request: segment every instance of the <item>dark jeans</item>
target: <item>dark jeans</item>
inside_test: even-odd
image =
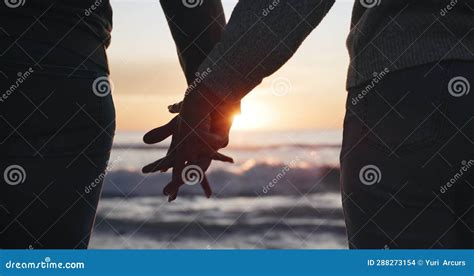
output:
[[[347,111],[344,124],[344,136],[341,159],[342,198],[350,248],[473,248],[474,215],[473,211],[474,197],[474,91],[470,91],[474,81],[474,62],[447,61],[439,64],[430,64],[377,76],[377,81],[350,90],[346,106]]]
[[[86,248],[88,244],[112,143],[115,127],[115,114],[111,95],[108,90],[107,69],[104,47],[98,47],[97,52],[86,59],[68,50],[32,41],[19,41],[15,43],[3,39],[0,43],[0,71],[0,183],[0,248]]]

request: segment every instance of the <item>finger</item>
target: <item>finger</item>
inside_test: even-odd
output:
[[[173,201],[177,198],[179,190],[179,187],[171,183],[167,185],[163,191],[163,192],[168,198],[168,202],[172,202]]]
[[[231,157],[227,155],[220,153],[215,150],[214,150],[207,147],[200,150],[200,154],[199,155],[200,159],[207,158],[218,161],[226,162],[230,163],[234,163],[234,159]]]
[[[172,180],[171,182],[167,184],[163,190],[163,194],[166,196],[168,196],[168,202],[172,202],[173,201],[177,198],[179,190],[179,185],[176,185]]]
[[[173,104],[168,106],[168,109],[170,113],[179,113],[181,109],[183,103],[181,100],[181,102]]]
[[[167,156],[147,165],[143,167],[142,172],[145,173],[151,173],[159,171],[161,172],[165,172],[174,167],[174,155],[169,155]],[[209,164],[205,164],[201,163],[197,164],[199,166],[203,169],[204,173],[207,170],[211,162],[211,158],[213,160],[231,163],[235,163],[232,157],[225,155],[215,151],[210,150],[208,153],[205,153],[205,157],[201,155],[200,159],[204,159],[209,158]]]
[[[154,129],[145,134],[143,138],[144,143],[148,144],[152,144],[160,142],[164,140],[173,134],[178,119],[178,115],[171,120],[171,121],[164,125],[160,127]]]
[[[177,199],[179,189],[174,193],[169,195],[168,200],[168,202],[172,202],[172,201],[176,200],[176,197]]]
[[[174,201],[177,197],[179,188],[183,185],[185,180],[183,175],[183,171],[186,166],[185,167],[186,164],[184,160],[184,157],[180,156],[178,157],[177,157],[173,167],[172,176],[171,187],[168,194],[168,202],[170,202]]]
[[[232,157],[222,154],[218,152],[214,152],[214,153],[212,157],[213,160],[221,161],[223,162],[234,163],[234,161]]]
[[[189,162],[188,165],[196,165],[202,170],[196,173],[200,174],[202,179],[200,183],[206,197],[210,198],[212,194],[212,190],[209,183],[205,173],[209,167],[212,161],[211,159],[207,157],[208,158],[201,158],[195,162]]]
[[[170,169],[174,167],[171,157],[171,161],[161,161],[159,160],[144,167],[142,171],[144,172],[142,173],[149,173],[158,171],[162,172],[166,172]],[[204,155],[211,160],[220,161],[230,163],[235,163],[234,159],[231,157],[227,155],[214,151],[210,151],[209,153],[205,154]],[[152,164],[156,163],[160,163],[158,162],[165,162],[157,165],[156,169],[154,168]]]
[[[204,175],[203,179],[201,183],[201,185],[204,191],[206,197],[209,198],[212,196],[212,190],[208,181],[207,177]]]
[[[163,191],[166,196],[167,194],[168,198],[168,202],[172,202],[173,201],[177,198],[180,187],[184,185],[187,180],[187,176],[183,175],[185,168],[181,171],[179,178],[176,178],[175,175],[176,171],[181,169],[178,166],[178,169],[174,168],[173,169],[173,178],[172,180]],[[188,163],[185,163],[186,167],[192,164],[194,164],[190,162],[186,162]]]
[[[202,178],[201,185],[207,198],[210,198],[212,194],[212,190],[208,181],[207,178],[204,173],[210,165],[211,161],[210,159],[202,159],[196,162],[189,163],[186,165],[197,165],[201,168],[202,172]],[[172,180],[172,181],[165,186],[163,190],[163,194],[168,197],[168,202],[172,202],[173,201],[177,198],[180,187],[184,184],[184,180],[182,179],[183,175],[182,177],[181,175],[181,181],[177,182]]]
[[[210,159],[203,159],[193,162],[187,162],[187,163],[178,181],[172,180],[163,190],[164,195],[168,196],[168,202],[172,202],[177,198],[180,187],[186,183],[186,181],[191,181],[189,180],[195,181],[195,179],[188,179],[188,177],[185,173],[187,167],[193,165],[199,166],[199,171],[195,171],[192,167],[191,169],[193,174],[198,173],[197,179],[201,179],[200,183],[204,191],[207,198],[208,198],[212,195],[212,191],[204,173],[210,165],[211,161]],[[192,185],[195,183],[190,184],[188,185]],[[190,176],[193,177],[195,176]]]
[[[173,167],[173,163],[174,157],[171,155],[169,155],[165,157],[158,160],[154,162],[149,164],[142,168],[142,172],[145,173],[150,173],[158,171],[165,171],[172,167]]]

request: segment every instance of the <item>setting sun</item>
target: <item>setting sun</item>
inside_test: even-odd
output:
[[[233,119],[233,129],[242,130],[251,130],[256,129],[267,128],[271,121],[271,113],[261,104],[255,101],[245,101],[245,103],[242,103],[242,110],[241,114],[235,115]]]

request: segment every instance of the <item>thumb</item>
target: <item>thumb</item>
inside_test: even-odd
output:
[[[168,111],[171,113],[175,114],[180,112],[183,102],[181,100],[181,102],[173,104],[168,106]]]

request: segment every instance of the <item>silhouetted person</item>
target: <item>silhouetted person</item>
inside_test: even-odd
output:
[[[105,50],[110,42],[112,23],[112,12],[109,1],[79,0],[60,1],[46,0],[28,0],[24,1],[7,1],[0,3],[0,84],[2,96],[0,100],[0,171],[4,177],[0,187],[0,248],[87,248],[115,131],[115,116],[106,54]],[[221,1],[208,1],[192,10],[175,0],[161,0],[167,18],[174,20],[170,25],[183,69],[188,80],[192,80],[198,66],[219,39],[225,22]]]
[[[347,44],[351,60],[347,82],[348,93],[341,159],[342,198],[350,248],[473,248],[473,222],[474,108],[474,96],[470,85],[474,83],[474,14],[472,1],[410,0],[356,0],[353,10],[351,28]],[[182,184],[181,173],[186,166],[200,163],[200,159],[218,149],[225,137],[212,135],[209,126],[213,120],[209,115],[216,107],[239,101],[265,78],[281,67],[295,52],[303,41],[319,23],[332,6],[335,0],[239,0],[220,40],[197,71],[213,71],[196,86],[188,89],[179,112],[180,121],[172,132],[173,140],[168,156],[145,167],[143,172],[151,172],[173,168],[173,180],[164,188],[171,201],[175,199]],[[169,126],[147,133],[148,141],[159,142]],[[317,84],[322,75],[315,75],[313,81]]]

